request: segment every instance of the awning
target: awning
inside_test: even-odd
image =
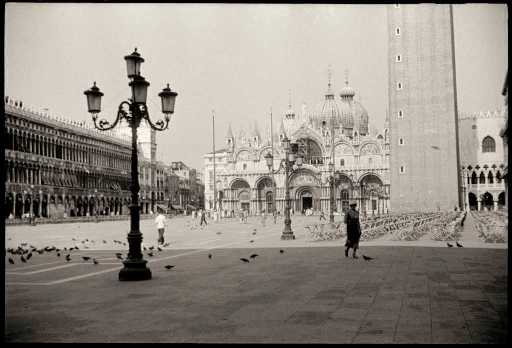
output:
[[[171,205],[171,208],[175,210],[183,210],[183,206],[182,208],[181,205]]]

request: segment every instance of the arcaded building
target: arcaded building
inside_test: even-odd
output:
[[[489,210],[503,209],[505,202],[505,183],[503,179],[506,167],[503,142],[500,132],[505,125],[506,119],[506,113],[505,108],[498,110],[461,115],[459,119],[461,167],[465,209],[478,210],[484,209]]]
[[[439,4],[397,4],[388,6],[388,50],[389,84],[390,156],[390,210],[394,212],[451,210],[462,205],[461,183],[459,175],[459,166],[456,92],[452,10],[451,5]]]
[[[281,142],[285,135],[293,142],[297,142],[305,163],[292,173],[289,178],[291,206],[296,213],[309,209],[318,212],[322,210],[328,214],[330,207],[330,187],[328,181],[330,174],[328,165],[332,160],[341,178],[335,188],[336,211],[340,212],[347,208],[350,199],[357,200],[363,214],[378,214],[387,213],[389,209],[389,134],[387,128],[378,131],[369,125],[370,119],[365,107],[353,97],[357,94],[347,81],[336,97],[329,80],[327,91],[319,101],[318,107],[309,112],[304,105],[298,113],[289,105],[273,133],[273,138],[261,136],[270,133],[268,130],[261,133],[257,124],[241,129],[235,134],[229,126],[225,138],[225,148],[215,152],[215,176],[218,206],[221,212],[247,210],[252,214],[272,211],[274,202],[278,211],[284,213],[285,203],[285,176],[283,167],[273,176],[269,171],[264,156],[268,153],[273,153],[274,161],[274,170],[278,170],[285,155]],[[214,187],[213,152],[204,155],[205,163],[204,173],[205,185],[205,208],[214,209]],[[273,181],[277,187],[274,191]]]

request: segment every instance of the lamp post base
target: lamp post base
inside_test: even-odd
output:
[[[281,240],[294,240],[295,238],[295,237],[292,231],[288,232],[283,232],[283,234],[281,236]]]
[[[150,269],[146,267],[147,260],[140,259],[142,260],[131,261],[127,260],[123,261],[124,267],[120,270],[119,275],[119,281],[130,281],[147,280],[151,279],[152,275]]]

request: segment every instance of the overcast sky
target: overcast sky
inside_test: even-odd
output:
[[[257,119],[262,135],[269,126],[269,111],[272,106],[276,124],[287,108],[290,95],[294,109],[299,111],[304,101],[310,111],[322,103],[327,85],[328,65],[332,67],[333,83],[336,94],[343,85],[344,71],[348,69],[349,82],[368,111],[371,124],[379,128],[383,126],[387,105],[387,58],[386,10],[383,5],[323,5],[145,4],[6,4],[5,39],[5,94],[23,101],[25,106],[38,110],[46,108],[55,116],[90,122],[83,93],[95,81],[105,94],[103,101],[103,116],[112,119],[119,103],[130,95],[124,59],[136,47],[146,61],[142,66],[142,74],[150,82],[148,102],[152,119],[161,116],[158,94],[167,82],[179,93],[170,129],[157,135],[157,159],[167,162],[180,160],[202,171],[204,153],[212,151],[211,115],[214,108],[216,116],[216,147],[223,147],[228,123],[236,133],[241,126],[252,125]],[[504,103],[500,94],[508,64],[507,7],[503,4],[468,4],[454,6],[455,41],[459,110],[468,112],[500,108]]]

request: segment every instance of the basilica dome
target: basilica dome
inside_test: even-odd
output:
[[[311,118],[312,118],[312,122],[315,128],[321,128],[330,129],[332,126],[332,122],[334,122],[334,129],[341,128],[342,122],[340,111],[340,107],[338,103],[335,99],[335,95],[331,90],[331,84],[329,83],[327,92],[326,92],[324,101],[319,104]]]
[[[348,80],[346,80],[345,85],[342,89],[340,93],[341,102],[340,103],[341,118],[343,127],[345,129],[357,131],[360,135],[368,135],[368,127],[369,119],[368,114],[366,110],[359,101],[354,100],[355,92],[353,88],[348,85]]]

